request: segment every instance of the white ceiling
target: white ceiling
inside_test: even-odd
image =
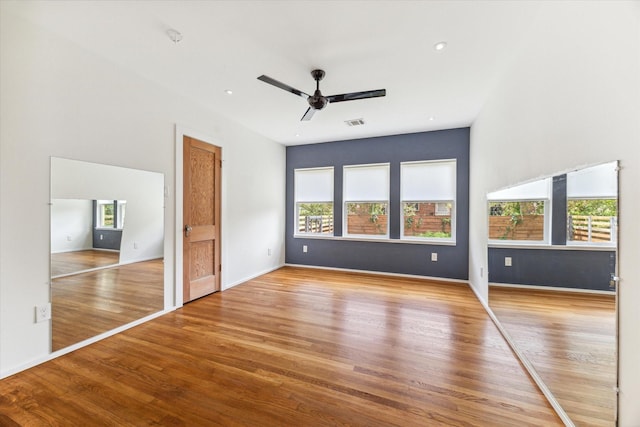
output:
[[[504,1],[107,1],[2,1],[4,8],[52,31],[95,53],[185,96],[275,141],[288,145],[470,126],[488,95],[527,37],[532,36],[534,18],[546,2]],[[324,95],[385,88],[387,97],[330,104],[309,122],[299,121],[307,107],[305,99],[257,80],[263,73],[310,94],[316,87],[309,71],[316,68],[325,69],[326,75],[320,86]],[[168,29],[178,30],[183,36],[182,42],[174,43],[167,34]],[[362,117],[367,124],[349,128],[343,121]],[[432,47],[442,40],[449,44],[445,50],[437,51]],[[233,95],[226,95],[225,89],[233,90]]]

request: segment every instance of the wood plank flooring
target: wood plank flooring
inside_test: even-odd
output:
[[[51,292],[52,314],[52,351],[58,350],[162,310],[164,306],[164,284],[163,259],[158,259],[52,279]]]
[[[467,285],[371,275],[286,267],[220,293],[201,298],[176,311],[6,379],[0,382],[0,425],[237,426],[559,426],[563,425],[522,367]]]
[[[577,426],[614,426],[615,387],[616,381],[615,318],[615,295],[585,294],[499,287],[490,287],[490,306],[510,335],[532,364],[567,413]]]
[[[119,252],[111,251],[89,250],[76,251],[51,254],[51,273],[52,277],[56,277],[62,275],[70,274],[94,268],[119,264]]]

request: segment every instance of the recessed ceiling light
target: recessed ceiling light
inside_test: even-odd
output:
[[[434,116],[430,116],[429,119],[429,121],[434,121],[435,119],[435,117]]]
[[[225,93],[228,95],[232,95],[233,93],[233,91],[229,89],[225,90]]]
[[[300,135],[301,134],[297,133],[296,132],[295,137],[299,137]]]
[[[447,47],[447,43],[444,41],[442,41],[435,44],[434,43],[434,48],[436,51],[440,51],[446,48]]]

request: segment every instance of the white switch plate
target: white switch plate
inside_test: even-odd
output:
[[[303,253],[307,253],[308,250],[307,245],[303,245]]]
[[[509,267],[512,266],[512,258],[510,257],[505,257],[505,266]]]
[[[437,262],[438,260],[438,254],[436,253],[431,253],[431,261],[433,262]]]

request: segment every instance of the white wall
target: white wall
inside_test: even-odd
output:
[[[124,264],[163,257],[164,213],[164,174],[141,170],[53,157],[51,161],[51,199],[126,200],[126,210],[121,242],[119,263]],[[54,230],[52,222],[52,235]]]
[[[51,200],[51,253],[78,251],[92,248],[93,210],[91,200],[64,199]]]
[[[165,200],[165,307],[173,306],[175,261],[175,127],[178,122],[210,136],[223,150],[223,285],[227,286],[283,264],[285,148],[251,132],[201,107],[188,99],[171,92],[7,12],[0,1],[0,344],[0,378],[49,357],[50,330],[48,322],[34,324],[34,306],[49,301],[49,162],[51,156],[120,166],[164,173],[169,196]],[[275,254],[267,257],[266,247],[274,247]]]
[[[620,209],[619,272],[622,280],[620,284],[620,426],[638,426],[640,422],[640,407],[637,403],[640,395],[640,311],[637,307],[640,300],[640,237],[636,218],[640,209],[640,196],[637,188],[640,178],[640,2],[545,2],[530,38],[483,108],[471,130],[470,281],[477,292],[486,299],[487,293],[487,222],[486,193],[503,187],[579,166],[620,159]],[[486,274],[480,275],[481,267]]]

